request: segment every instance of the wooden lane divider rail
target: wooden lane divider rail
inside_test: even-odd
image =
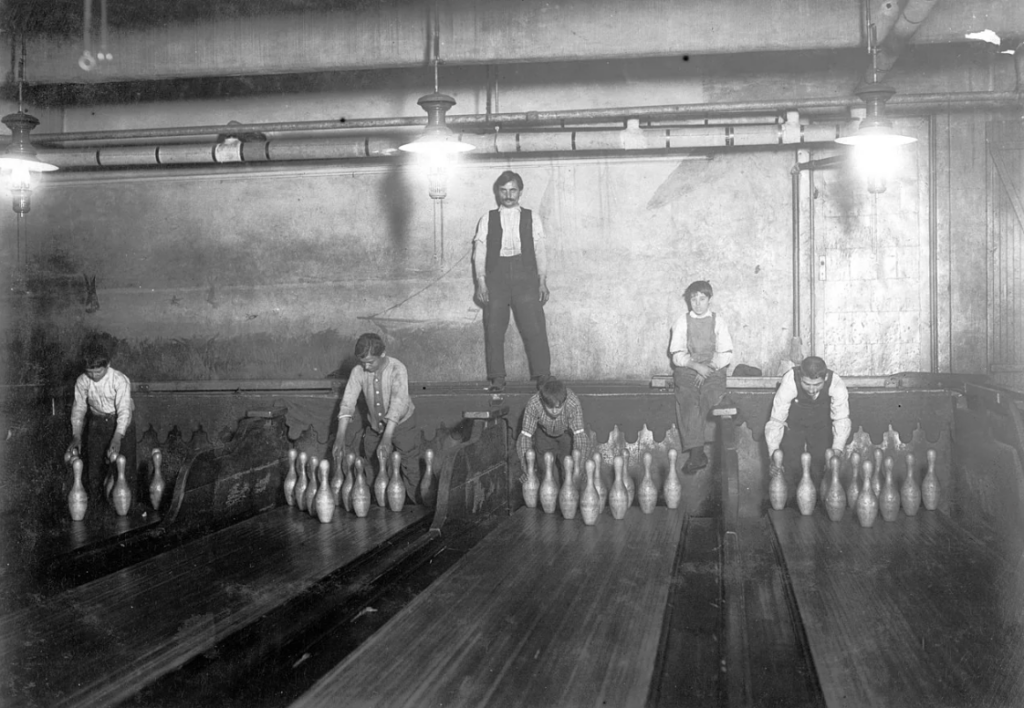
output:
[[[620,522],[604,514],[592,528],[524,507],[474,547],[465,557],[299,699],[294,706],[386,706],[390,708],[438,705],[507,706],[568,705],[644,705],[650,690],[676,555],[686,525],[683,511],[659,507],[650,515],[634,509]]]

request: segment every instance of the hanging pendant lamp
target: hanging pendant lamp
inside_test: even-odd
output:
[[[916,138],[899,134],[894,129],[891,121],[885,113],[885,104],[896,92],[894,88],[879,80],[879,73],[877,63],[876,25],[871,24],[869,28],[869,43],[868,50],[871,57],[872,67],[871,81],[864,83],[855,90],[855,94],[865,103],[866,115],[861,121],[856,132],[836,139],[838,143],[852,146],[878,148],[888,148],[916,142]]]
[[[421,97],[417,103],[427,112],[427,124],[422,134],[411,142],[401,145],[399,149],[406,152],[442,157],[454,155],[473,150],[475,146],[462,142],[459,138],[446,124],[446,112],[457,103],[453,97],[439,92],[438,85],[438,66],[440,59],[440,22],[438,9],[435,2],[432,12],[433,17],[431,37],[432,59],[434,74],[434,92]]]
[[[40,160],[30,138],[30,132],[40,123],[36,117],[24,112],[22,97],[23,78],[19,83],[19,109],[17,113],[8,114],[0,120],[12,133],[11,141],[0,155],[0,172],[12,195],[12,208],[20,217],[30,211],[31,203],[31,193],[38,173],[58,170],[57,166]],[[22,57],[22,77],[24,57]]]
[[[453,155],[473,150],[475,146],[462,142],[459,138],[446,124],[445,113],[457,103],[454,98],[448,95],[437,92],[435,87],[435,92],[421,97],[417,103],[427,112],[428,122],[422,134],[411,142],[400,146],[401,150],[412,153]]]

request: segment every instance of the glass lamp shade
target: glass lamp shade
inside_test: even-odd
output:
[[[474,146],[461,141],[445,123],[445,113],[457,102],[450,96],[434,92],[420,98],[418,103],[428,114],[427,124],[422,134],[414,140],[399,147],[402,151],[423,154],[456,154],[473,150]]]
[[[868,116],[862,120],[857,132],[851,135],[837,138],[836,142],[847,145],[858,146],[875,146],[894,147],[915,142],[916,138],[909,136],[905,136],[895,132],[890,121],[884,117]]]
[[[40,122],[33,116],[24,112],[19,112],[2,117],[0,121],[10,129],[12,134],[11,142],[0,156],[0,170],[15,170],[19,168],[33,172],[41,172],[56,171],[58,167],[39,159],[28,133]]]
[[[847,145],[893,147],[916,142],[916,138],[899,134],[894,131],[892,123],[885,114],[885,103],[896,91],[882,82],[871,82],[858,89],[856,93],[865,102],[866,114],[855,133],[851,135],[837,138],[836,142]]]

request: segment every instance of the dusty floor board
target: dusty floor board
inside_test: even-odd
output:
[[[605,512],[594,527],[524,507],[498,528],[367,642],[298,700],[295,706],[407,706],[460,705],[489,706],[586,705],[643,705],[649,691],[672,574],[686,515],[660,507],[648,516],[632,507],[623,521],[616,522]]]
[[[862,528],[851,514],[834,524],[821,512],[803,518],[793,508],[771,513],[823,692],[829,705],[890,706],[1007,706],[1024,704],[1024,676],[1020,668],[1024,653],[1024,571],[1019,544],[982,544],[943,513],[922,511],[912,518],[901,514],[894,523],[878,519],[871,528]]]
[[[0,663],[3,673],[0,697],[5,705],[109,705],[134,693],[142,686],[214,646],[216,642],[252,622],[329,573],[359,557],[429,513],[424,507],[408,506],[399,514],[374,507],[367,519],[338,515],[326,525],[291,507],[275,509],[125,569],[0,618]]]

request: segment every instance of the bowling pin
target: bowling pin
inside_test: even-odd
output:
[[[559,490],[554,478],[554,454],[549,451],[544,453],[544,476],[539,489],[539,501],[545,513],[553,514],[558,503],[558,496]]]
[[[802,476],[797,489],[797,503],[801,514],[807,516],[811,515],[814,510],[816,502],[816,492],[810,474],[811,455],[807,452],[801,453]]]
[[[592,459],[588,459],[585,464],[586,482],[582,494],[580,495],[579,506],[580,513],[585,525],[591,526],[595,524],[598,517],[601,511],[600,507],[600,503],[594,481],[595,473],[595,465]]]
[[[371,492],[365,478],[364,468],[363,463],[361,458],[357,458],[354,463],[354,479],[351,494],[351,505],[353,510],[357,517],[362,518],[367,516],[370,505],[371,497]]]
[[[425,470],[420,485],[420,494],[423,504],[429,507],[434,507],[436,503],[437,490],[434,485],[433,473],[434,451],[429,448],[425,451]]]
[[[528,449],[525,456],[527,469],[526,473],[526,477],[522,484],[523,495],[526,506],[530,508],[537,508],[540,483],[536,473],[536,452],[532,449]]]
[[[297,481],[297,476],[295,466],[298,454],[297,449],[293,448],[289,450],[289,459],[288,470],[284,479],[283,485],[283,489],[286,502],[289,506],[295,505],[294,492]]]
[[[297,477],[296,484],[293,490],[295,505],[299,510],[305,510],[305,493],[308,483],[306,472],[307,453],[303,451],[298,454],[296,471]]]
[[[656,506],[658,498],[658,490],[651,476],[651,466],[653,458],[650,452],[645,452],[642,459],[644,471],[638,487],[637,496],[640,507],[643,513],[648,514],[652,513]]]
[[[623,464],[624,468],[623,473],[623,483],[626,489],[628,502],[626,506],[632,506],[636,495],[636,486],[629,472],[629,459],[628,454],[623,457]]]
[[[881,492],[878,500],[879,506],[879,512],[883,519],[888,522],[896,520],[899,511],[900,503],[900,496],[893,479],[893,472],[894,462],[892,457],[886,457],[884,461],[885,473],[885,480],[881,487]]]
[[[617,455],[613,460],[614,479],[611,487],[608,493],[608,500],[612,515],[616,520],[620,520],[624,518],[629,505],[628,494],[623,479],[624,462],[622,457]]]
[[[162,454],[159,448],[153,448],[151,452],[151,456],[153,467],[153,476],[149,488],[149,494],[152,507],[155,511],[159,511],[163,495],[166,487],[166,483],[161,471],[162,461]]]
[[[387,488],[390,481],[387,470],[387,455],[382,449],[378,448],[377,455],[379,466],[379,470],[373,484],[373,492],[375,500],[380,507],[386,507],[387,503]]]
[[[681,498],[681,482],[678,475],[677,466],[678,451],[674,448],[670,448],[668,452],[668,470],[663,485],[663,493],[666,505],[670,509],[674,509],[678,508]]]
[[[868,528],[872,526],[878,514],[878,501],[874,494],[872,486],[873,472],[873,464],[871,460],[864,460],[862,465],[863,479],[862,487],[858,495],[856,509],[857,517],[862,527]]]
[[[325,458],[319,462],[318,471],[318,488],[313,501],[313,506],[315,511],[315,515],[322,524],[330,523],[333,517],[336,507],[334,499],[334,493],[330,484],[329,475],[330,462]]]
[[[921,505],[922,498],[921,491],[914,477],[915,469],[915,457],[911,452],[906,455],[907,474],[901,489],[901,502],[904,512],[907,516],[915,516]]]
[[[770,477],[769,488],[769,500],[771,505],[774,510],[780,510],[784,509],[788,500],[788,488],[784,477],[783,460],[783,452],[779,449],[774,452],[772,458],[772,463],[769,470]]]
[[[831,448],[827,448],[825,452],[825,460],[822,474],[822,478],[819,487],[819,499],[823,505],[831,485],[831,467],[830,463],[834,456],[834,452]]]
[[[355,477],[354,467],[356,460],[355,454],[351,452],[346,452],[343,463],[345,476],[340,492],[340,499],[342,508],[347,512],[352,510],[351,497],[351,493],[354,485]]]
[[[318,456],[310,456],[307,465],[307,475],[309,479],[305,493],[304,507],[311,516],[316,516],[315,501],[315,497],[319,489],[319,481],[317,477],[318,472],[319,460]]]
[[[88,505],[88,495],[82,483],[82,474],[84,465],[81,459],[76,456],[70,456],[69,459],[73,477],[73,483],[67,499],[70,515],[73,521],[82,521],[85,517]]]
[[[107,470],[107,474],[105,478],[104,487],[105,495],[108,500],[110,499],[116,480],[116,468],[107,462],[106,458],[104,456],[104,462],[103,467]]]
[[[330,484],[336,508],[342,506],[341,501],[341,489],[344,483],[345,478],[344,455],[332,455],[333,461],[333,473]]]
[[[562,514],[565,519],[570,520],[575,517],[580,497],[576,484],[576,476],[574,473],[574,464],[572,456],[566,456],[563,462],[563,479],[558,498],[558,504]]]
[[[598,512],[602,513],[607,501],[608,489],[604,482],[601,472],[601,453],[595,452],[592,459],[595,465],[595,488],[599,497],[599,503]]]
[[[577,478],[573,457],[571,455],[563,457],[562,476],[561,485],[564,485],[564,482],[567,477],[573,482],[575,482]]]
[[[934,449],[927,450],[927,472],[921,484],[921,497],[924,508],[930,511],[937,509],[939,502],[939,486],[935,468],[936,464],[937,454]]]
[[[858,478],[860,461],[860,457],[858,453],[852,452],[850,456],[851,470],[851,481],[847,489],[847,499],[848,505],[851,510],[856,510],[856,502],[859,495],[859,489]]]
[[[831,457],[829,465],[830,469],[830,482],[824,503],[828,516],[833,522],[837,522],[841,520],[846,509],[847,504],[846,495],[839,478],[840,461],[838,457]]]
[[[872,481],[872,489],[877,499],[880,499],[883,470],[883,454],[881,448],[877,447],[873,449],[874,463],[874,475]]]
[[[111,501],[118,516],[126,516],[130,511],[132,504],[132,493],[127,483],[125,475],[126,460],[123,455],[118,455],[115,462],[117,470],[117,479],[111,492]]]
[[[573,471],[573,480],[578,490],[580,485],[580,480],[584,474],[584,470],[582,466],[582,454],[579,449],[575,449],[572,451]]]
[[[406,486],[402,477],[401,470],[401,452],[394,451],[391,456],[392,462],[392,475],[386,489],[387,502],[390,509],[394,512],[398,512],[403,509],[406,498]]]

